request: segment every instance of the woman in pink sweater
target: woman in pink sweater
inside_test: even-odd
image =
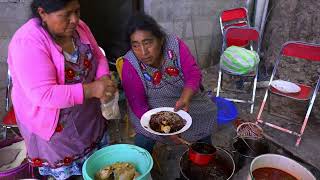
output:
[[[168,139],[150,133],[143,129],[140,124],[140,117],[147,111],[154,108],[163,107],[173,107],[177,110],[182,109],[189,112],[193,120],[191,127],[185,132],[180,135],[189,141],[201,141],[211,143],[211,135],[216,114],[215,105],[204,92],[200,92],[201,76],[201,72],[192,55],[185,43],[174,35],[169,35],[165,34],[153,18],[144,14],[137,14],[131,18],[128,25],[127,32],[127,38],[131,48],[124,57],[124,62],[122,72],[122,83],[128,102],[130,119],[136,131],[135,144],[146,149],[151,152],[156,141],[169,142]],[[171,140],[177,141],[175,135]]]
[[[106,102],[111,99],[116,89],[114,83],[110,80],[107,60],[103,55],[87,25],[79,19],[80,13],[80,5],[78,0],[34,0],[31,6],[32,12],[34,17],[17,30],[12,39],[9,46],[8,59],[9,69],[11,73],[13,82],[12,93],[12,99],[20,131],[25,140],[27,148],[29,162],[34,166],[39,167],[40,175],[50,175],[58,179],[65,179],[73,175],[81,175],[81,165],[88,155],[102,145],[105,138],[105,121],[102,116],[100,108],[100,101]]]

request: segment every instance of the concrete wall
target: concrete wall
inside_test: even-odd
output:
[[[210,64],[218,62],[222,41],[221,37],[219,21],[219,15],[222,10],[236,7],[245,6],[246,0],[237,0],[144,0],[144,11],[152,16],[169,32],[175,34],[184,40],[189,46],[194,56],[198,59],[198,63],[203,67],[208,67]]]

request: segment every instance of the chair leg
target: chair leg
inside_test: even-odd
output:
[[[257,121],[261,123],[263,123],[262,119],[261,118],[264,107],[268,98],[268,88],[265,93],[265,95],[260,107],[257,117]]]
[[[3,140],[5,140],[7,139],[7,127],[6,126],[2,126],[3,133],[2,131],[3,138],[2,136]]]
[[[270,94],[270,96],[267,101],[268,101],[267,109],[268,113],[271,113],[271,102],[272,94]]]
[[[218,80],[217,91],[216,96],[219,97],[219,95],[221,87],[222,83],[221,85],[222,81],[222,72],[220,68],[219,69]]]
[[[256,74],[254,79],[252,96],[251,103],[252,103],[251,106],[250,112],[252,115],[254,108],[255,98],[256,92],[257,82],[258,70],[256,70]]]
[[[316,99],[316,96],[318,92],[320,84],[320,79],[319,77],[317,84],[315,88],[311,99],[309,103],[308,109],[305,116],[302,127],[301,128],[300,132],[299,137],[296,142],[296,146],[299,146],[300,142],[306,126],[313,107],[315,99]]]

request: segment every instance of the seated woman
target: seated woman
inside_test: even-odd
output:
[[[80,13],[80,5],[79,0],[33,0],[31,6],[33,17],[15,32],[9,46],[8,62],[12,77],[13,86],[12,91],[12,99],[20,131],[25,141],[28,154],[28,159],[32,166],[38,167],[42,176],[52,176],[56,179],[66,179],[73,175],[81,175],[81,167],[85,159],[99,147],[106,145],[106,125],[100,109],[100,101],[104,102],[111,99],[116,90],[114,83],[110,80],[107,60],[102,53],[88,26],[79,19]]]
[[[176,111],[182,109],[189,112],[193,120],[191,127],[185,132],[181,134],[181,137],[189,141],[201,141],[211,143],[211,136],[216,113],[215,106],[206,93],[200,92],[199,88],[201,83],[201,72],[194,58],[185,43],[174,35],[167,35],[160,27],[152,17],[144,14],[137,14],[130,19],[127,29],[127,38],[131,48],[124,57],[124,61],[122,73],[122,80],[123,86],[129,105],[129,115],[136,131],[135,144],[151,152],[156,141],[169,142],[164,137],[152,134],[143,129],[140,124],[140,117],[147,111],[154,108],[163,107],[174,107]],[[176,135],[170,138],[170,139],[177,143]]]

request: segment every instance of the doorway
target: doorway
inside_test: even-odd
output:
[[[98,0],[92,1],[84,0],[80,0],[81,6],[81,19],[87,23],[99,45],[105,50],[107,58],[111,64],[114,63],[117,58],[125,54],[128,49],[126,44],[124,35],[125,33],[126,24],[130,16],[135,12],[139,11],[143,11],[143,0],[104,0]]]

